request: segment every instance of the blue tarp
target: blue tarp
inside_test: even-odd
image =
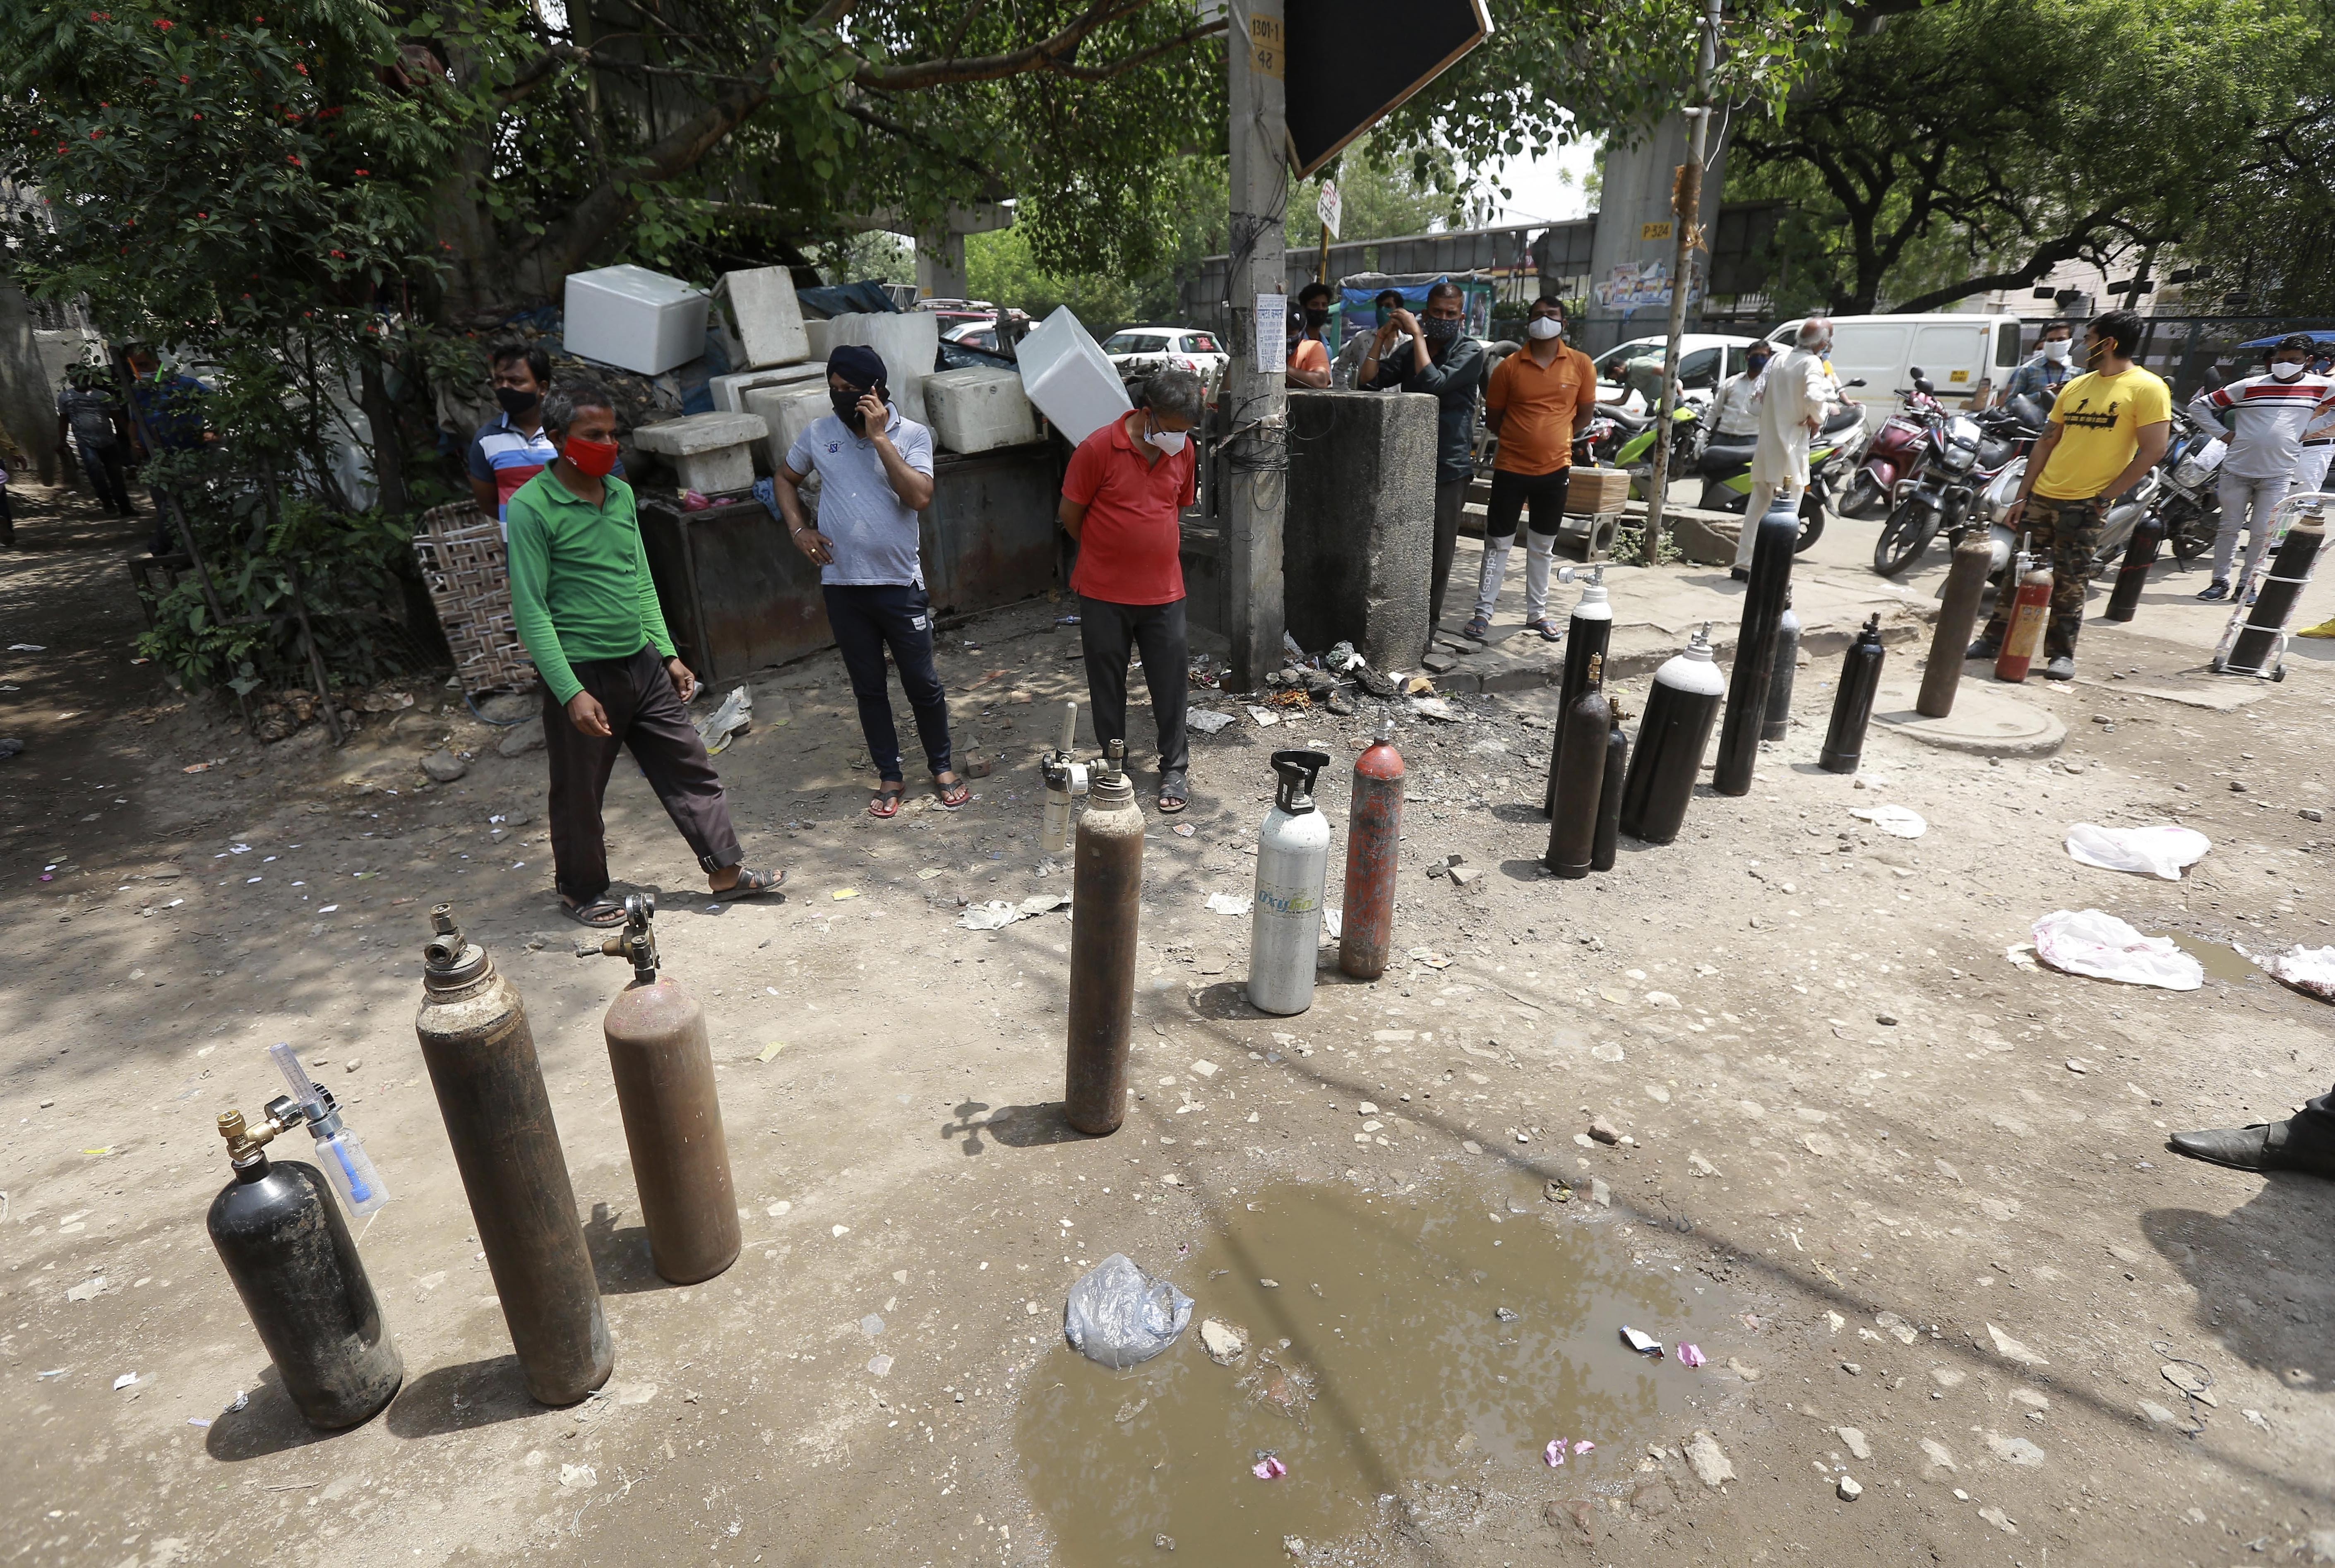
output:
[[[871,281],[858,281],[837,286],[825,286],[798,290],[797,298],[806,312],[829,318],[846,314],[896,313],[896,307],[881,285]]]
[[[2287,336],[2301,335],[2307,337],[2321,348],[2335,348],[2335,331],[2315,330],[2294,334],[2281,334],[2249,341],[2238,346],[2248,349],[2265,349],[2273,347]]]

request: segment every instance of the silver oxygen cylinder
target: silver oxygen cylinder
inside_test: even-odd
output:
[[[1042,837],[1042,851],[1052,856],[1066,853],[1070,847],[1073,796],[1084,783],[1085,769],[1071,761],[1077,720],[1077,703],[1066,701],[1058,747],[1041,760],[1046,793]]]
[[[1261,828],[1253,916],[1248,999],[1260,1011],[1289,1016],[1307,1011],[1313,999],[1331,834],[1330,825],[1315,806],[1312,796],[1320,772],[1331,760],[1326,754],[1307,750],[1276,751],[1271,760],[1279,778],[1275,801]]]

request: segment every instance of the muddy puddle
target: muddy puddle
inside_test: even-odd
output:
[[[1286,1563],[1285,1536],[1314,1545],[1356,1537],[1392,1516],[1381,1498],[1419,1498],[1425,1485],[1463,1481],[1501,1491],[1560,1486],[1572,1497],[1624,1484],[1649,1439],[1678,1435],[1688,1396],[1711,1374],[1681,1365],[1674,1346],[1692,1341],[1720,1361],[1742,1333],[1720,1289],[1692,1270],[1688,1239],[1633,1224],[1619,1212],[1547,1203],[1536,1180],[1516,1176],[1439,1182],[1395,1196],[1341,1185],[1278,1184],[1224,1199],[1214,1229],[1183,1261],[1138,1258],[1196,1299],[1191,1326],[1169,1350],[1138,1369],[1113,1373],[1061,1344],[1030,1374],[1016,1439],[1024,1486],[1057,1540],[1053,1560],[1071,1568],[1153,1560],[1169,1537],[1183,1561],[1228,1564]],[[1200,1331],[1209,1318],[1246,1331],[1247,1350],[1230,1367],[1211,1361]],[[1672,1352],[1658,1362],[1633,1353],[1618,1338],[1624,1323],[1658,1339]],[[1552,1476],[1543,1453],[1558,1437],[1596,1444]],[[1252,1473],[1268,1454],[1287,1472],[1269,1481]]]
[[[2243,983],[2261,973],[2253,963],[2229,945],[2173,930],[2167,934],[2179,947],[2199,960],[2208,981],[2229,984]]]

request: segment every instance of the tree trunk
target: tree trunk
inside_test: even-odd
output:
[[[402,517],[411,510],[397,409],[389,393],[379,359],[368,351],[359,356],[361,405],[370,426],[378,506],[393,517]]]

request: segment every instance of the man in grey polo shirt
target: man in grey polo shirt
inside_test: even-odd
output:
[[[912,709],[942,807],[954,811],[970,799],[969,789],[953,769],[945,694],[935,668],[930,602],[920,574],[918,512],[933,498],[933,440],[926,427],[906,419],[889,404],[887,367],[873,348],[846,344],[830,354],[828,385],[835,413],[813,422],[792,445],[772,487],[780,511],[798,548],[819,567],[829,623],[849,676],[878,782],[868,813],[882,819],[897,816],[905,791],[904,772],[884,663],[887,645]],[[805,516],[799,487],[814,471],[821,478],[819,513],[816,527]]]

